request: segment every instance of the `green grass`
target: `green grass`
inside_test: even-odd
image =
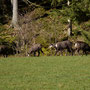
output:
[[[4,58],[0,58],[0,90],[90,90],[90,56],[51,56],[49,57],[14,57]]]

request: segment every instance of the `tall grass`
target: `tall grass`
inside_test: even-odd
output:
[[[0,58],[0,90],[90,90],[90,56],[57,56],[52,56],[48,57],[20,57],[22,58],[17,57],[13,58]]]

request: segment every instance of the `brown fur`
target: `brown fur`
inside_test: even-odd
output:
[[[75,51],[79,52],[77,53],[80,54],[80,50],[84,51],[83,52],[83,54],[87,55],[87,52],[90,52],[90,46],[86,43],[82,41],[77,41],[75,44]]]
[[[62,55],[62,51],[66,49],[70,54],[71,52],[73,56],[72,42],[71,42],[68,40],[64,41],[58,42],[52,46],[56,49],[55,55],[60,51]]]
[[[42,50],[42,45],[40,44],[34,44],[30,49],[29,53],[27,54],[34,54],[32,55],[36,56],[36,52],[38,52],[38,57],[40,55],[40,51],[44,54]]]

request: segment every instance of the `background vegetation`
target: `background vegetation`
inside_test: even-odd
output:
[[[19,0],[18,4],[19,12],[19,24],[21,28],[21,30],[17,30],[12,28],[10,28],[10,26],[12,15],[12,6],[10,2],[10,0],[0,0],[0,44],[7,44],[11,46],[14,42],[16,43],[20,43],[18,44],[18,48],[21,52],[25,53],[26,49],[31,47],[34,43],[40,43],[42,44],[44,48],[47,48],[50,43],[55,43],[55,42],[64,40],[68,39],[74,42],[77,40],[81,40],[87,42],[90,46],[90,5],[89,0],[70,0],[70,5],[68,6],[66,0],[31,0],[27,2],[27,0]],[[67,35],[67,31],[68,21],[67,23],[68,18],[70,18],[72,19],[73,27],[73,32],[72,30],[73,35],[72,37],[68,37]],[[48,50],[45,49],[46,51],[47,54]]]

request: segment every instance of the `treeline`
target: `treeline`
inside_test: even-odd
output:
[[[11,46],[15,43],[17,47],[17,51],[19,51],[23,53],[27,53],[28,50],[33,44],[38,43],[42,44],[44,48],[43,49],[46,54],[50,53],[49,52],[47,48],[49,44],[54,43],[59,41],[63,41],[69,39],[74,42],[74,41],[78,40],[82,40],[90,44],[90,6],[89,0],[18,0],[18,6],[19,22],[20,30],[12,28],[10,26],[11,21],[12,17],[12,8],[11,1],[9,0],[0,0],[0,44],[2,44]],[[70,37],[67,36],[67,33],[68,19],[71,19],[72,21],[72,36]],[[7,26],[4,26],[5,25]]]
[[[32,5],[38,7],[36,6],[40,6],[46,9],[56,8],[60,10],[61,13],[62,11],[63,16],[70,17],[74,20],[78,21],[79,22],[86,21],[90,19],[90,4],[89,0],[69,0],[70,4],[68,7],[67,3],[68,5],[68,0],[18,0],[19,4],[18,3],[19,9],[19,11],[23,11],[22,7],[23,8],[24,6],[24,8],[29,6]],[[4,19],[3,18],[7,17],[12,15],[12,6],[10,0],[0,0],[0,23],[2,23]],[[33,8],[32,6],[31,9]]]

